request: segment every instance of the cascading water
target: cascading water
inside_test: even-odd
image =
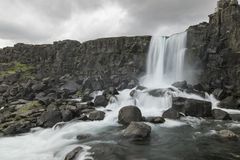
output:
[[[158,88],[165,87],[169,87],[172,82],[183,79],[184,54],[186,49],[186,32],[168,37],[153,37],[151,43],[148,55],[147,68],[147,73],[142,83],[149,88],[142,91],[137,90],[134,96],[130,96],[130,92],[135,89],[121,91],[119,95],[105,108],[96,108],[106,113],[105,117],[103,121],[90,121],[86,122],[80,121],[75,121],[65,124],[62,128],[50,129],[35,129],[30,133],[14,137],[10,137],[0,138],[0,160],[63,160],[67,153],[80,145],[83,149],[77,160],[92,159],[93,153],[90,152],[91,147],[100,143],[110,143],[118,146],[119,136],[121,128],[117,121],[118,113],[123,106],[132,105],[138,106],[144,117],[153,116],[161,116],[164,111],[171,107],[171,95],[190,97],[196,99],[204,99],[196,95],[191,95],[181,92],[170,93],[166,92],[163,96],[157,97],[151,96],[149,91]],[[128,143],[124,145],[130,150],[130,154],[123,153],[118,159],[177,159],[182,160],[187,158],[179,157],[179,153],[182,153],[183,148],[189,152],[189,158],[198,154],[205,154],[199,152],[195,145],[195,139],[191,140],[192,134],[197,131],[191,129],[191,127],[183,128],[175,126],[189,125],[189,122],[183,121],[166,120],[165,124],[155,125],[151,124],[152,130],[150,145],[142,146],[138,147]],[[90,134],[90,138],[80,141],[75,137],[86,134]],[[111,154],[108,158],[105,151],[103,151],[104,159],[113,159]],[[191,119],[191,126],[195,121],[199,123],[199,119]],[[117,156],[123,152],[117,150]],[[165,148],[171,148],[171,150],[165,150]],[[164,89],[159,89],[160,92],[165,90]],[[112,147],[109,151],[115,150]],[[181,141],[178,140],[180,136]],[[163,152],[165,154],[158,154]]]
[[[152,88],[162,87],[168,85],[169,85],[174,82],[183,80],[184,59],[186,48],[187,32],[183,32],[183,33],[176,34],[169,37],[169,38],[165,37],[153,36],[150,45],[147,61],[147,73],[143,81],[143,85]]]

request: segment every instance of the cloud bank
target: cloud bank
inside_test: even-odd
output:
[[[52,43],[52,41],[67,39],[73,39],[83,41],[104,37],[142,35],[150,35],[158,33],[160,35],[169,35],[174,33],[183,31],[190,25],[196,24],[200,22],[208,20],[208,15],[213,12],[216,6],[217,0],[133,0],[0,0],[0,47],[11,45],[18,42],[29,43]]]

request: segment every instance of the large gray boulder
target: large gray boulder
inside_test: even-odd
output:
[[[56,110],[48,110],[50,111],[46,111],[39,117],[38,122],[39,125],[47,128],[52,127],[57,123],[62,121],[62,113],[60,111]]]
[[[184,98],[180,97],[174,97],[173,99],[172,108],[179,112],[181,112],[188,116],[199,117],[210,117],[211,115],[212,106],[211,102],[201,100],[191,99]]]
[[[97,96],[94,101],[94,106],[97,107],[101,107],[99,106],[103,107],[106,107],[108,104],[108,102],[105,96],[101,95],[99,96]]]
[[[89,119],[93,121],[96,120],[103,120],[105,116],[105,112],[101,111],[93,111],[89,113]]]
[[[129,126],[123,131],[123,136],[127,138],[129,138],[134,141],[145,140],[150,137],[151,129],[152,128],[148,125],[142,122],[131,122]]]
[[[231,119],[230,115],[226,112],[222,110],[218,109],[213,109],[212,111],[212,115],[214,119],[219,120],[231,120]]]
[[[128,106],[121,108],[118,115],[118,122],[121,124],[127,125],[134,121],[137,122],[142,121],[142,114],[139,108],[135,106]]]
[[[179,119],[180,117],[180,113],[174,109],[172,108],[171,108],[167,110],[163,113],[162,117],[164,118],[173,119]]]

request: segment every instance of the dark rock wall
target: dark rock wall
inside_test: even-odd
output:
[[[105,80],[114,75],[118,76],[135,77],[144,71],[145,67],[145,61],[149,44],[151,37],[149,36],[143,36],[141,37],[128,37],[108,38],[89,41],[82,43],[75,41],[68,40],[56,42],[54,44],[40,45],[17,44],[13,47],[8,47],[0,50],[0,65],[4,66],[6,63],[17,62],[22,64],[26,64],[33,67],[33,75],[40,79],[50,76],[53,77],[59,77],[65,74],[74,74],[75,76],[79,76],[83,78],[90,77],[97,77]]]
[[[215,13],[209,16],[209,23],[202,23],[195,26],[191,26],[188,30],[188,48],[187,59],[193,64],[197,65],[199,72],[199,81],[208,85],[211,92],[215,88],[224,88],[230,89],[234,93],[240,91],[240,7],[235,1],[225,0],[220,0],[218,3],[218,7]]]

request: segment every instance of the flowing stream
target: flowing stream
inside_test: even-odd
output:
[[[61,128],[47,129],[35,128],[29,133],[13,137],[0,138],[0,160],[64,160],[66,154],[80,145],[83,149],[77,160],[88,160],[93,159],[95,152],[90,150],[99,145],[105,152],[101,151],[95,159],[108,160],[112,160],[116,159],[123,160],[186,160],[203,160],[215,158],[227,160],[234,159],[240,155],[236,149],[240,147],[240,143],[222,143],[210,137],[215,133],[215,129],[224,128],[230,128],[234,129],[240,127],[238,123],[232,122],[224,123],[220,121],[214,121],[210,122],[200,118],[187,117],[177,121],[167,119],[165,123],[156,125],[151,124],[152,130],[150,141],[143,144],[136,144],[126,141],[120,137],[122,126],[117,123],[118,112],[123,106],[132,105],[138,106],[145,117],[150,116],[161,116],[164,111],[171,107],[171,95],[167,94],[163,97],[153,97],[148,94],[148,89],[141,91],[137,91],[134,97],[129,96],[132,90],[127,89],[120,92],[117,98],[113,98],[111,102],[106,108],[98,108],[106,113],[104,121],[91,121],[87,122],[77,121],[69,122]],[[147,64],[147,74],[141,79],[142,85],[152,89],[161,88],[168,88],[172,82],[183,80],[183,76],[184,54],[186,50],[186,41],[187,33],[186,32],[167,37],[153,37],[151,43],[149,50]],[[198,99],[204,99],[199,96],[181,92],[174,87],[173,95]],[[212,101],[214,108],[217,103],[212,96],[208,95],[205,100]],[[81,141],[75,138],[79,135],[89,135]]]

